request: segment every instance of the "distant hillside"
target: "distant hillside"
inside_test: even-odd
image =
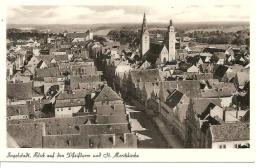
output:
[[[75,24],[77,25],[71,24],[64,25],[58,24],[48,24],[38,25],[28,24],[8,24],[7,27],[8,29],[11,28],[23,29],[28,28],[35,29],[39,31],[48,31],[55,33],[63,32],[66,30],[70,32],[82,32],[86,31],[90,29],[95,32],[96,31],[97,33],[106,34],[109,30],[113,29],[114,30],[133,30],[135,31],[141,28],[141,23],[132,23],[134,24],[126,23],[121,23],[119,24],[101,24],[85,25]],[[231,29],[238,29],[246,27],[249,27],[249,23],[245,22],[236,22],[232,23],[228,22],[219,22],[201,23],[197,23],[193,22],[195,23],[174,23],[175,27],[178,31],[185,31],[206,30],[212,30],[221,29],[224,31],[234,31]],[[148,21],[148,25],[149,29],[163,29],[167,28],[168,24],[169,23],[149,23]],[[103,30],[101,31],[98,30]]]

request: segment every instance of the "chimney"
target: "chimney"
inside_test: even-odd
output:
[[[236,119],[238,119],[238,110],[236,110]]]
[[[223,114],[223,120],[225,123],[226,119],[226,109],[224,109]]]
[[[127,133],[124,133],[124,144],[128,143],[127,142]]]

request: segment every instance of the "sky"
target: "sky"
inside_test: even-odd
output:
[[[163,0],[159,1],[155,0],[152,4],[151,1],[145,1],[150,3],[149,4],[143,3],[134,5],[132,4],[124,5],[126,4],[115,4],[89,5],[54,5],[30,6],[26,5],[8,6],[7,11],[7,23],[10,24],[81,24],[124,23],[138,23],[142,22],[143,13],[145,12],[147,17],[147,22],[154,23],[160,22],[165,23],[171,19],[175,22],[204,22],[227,21],[249,21],[250,17],[250,1],[246,0],[177,0],[165,1]]]

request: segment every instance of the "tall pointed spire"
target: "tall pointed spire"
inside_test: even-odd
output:
[[[141,50],[141,54],[143,57],[148,50],[149,50],[150,46],[149,32],[148,29],[147,25],[145,12],[144,11],[143,21],[141,31],[141,47],[140,45]]]
[[[142,28],[142,32],[143,32],[148,29],[146,19],[146,15],[144,11],[143,21]]]
[[[172,23],[172,19],[170,19],[170,26],[174,25]]]

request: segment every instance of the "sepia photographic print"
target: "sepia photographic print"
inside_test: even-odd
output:
[[[5,30],[4,53],[2,60],[6,67],[1,67],[5,78],[2,82],[6,92],[1,95],[7,97],[3,104],[5,113],[1,114],[2,122],[3,157],[4,160],[71,161],[161,161],[253,161],[252,150],[254,146],[250,118],[255,112],[250,106],[250,59],[255,56],[250,50],[250,2],[241,0],[216,0],[210,1],[204,0],[196,1],[177,0],[164,2],[132,1],[125,3],[116,1],[72,4],[68,3],[58,4],[48,0],[48,4],[10,4],[6,6]]]

